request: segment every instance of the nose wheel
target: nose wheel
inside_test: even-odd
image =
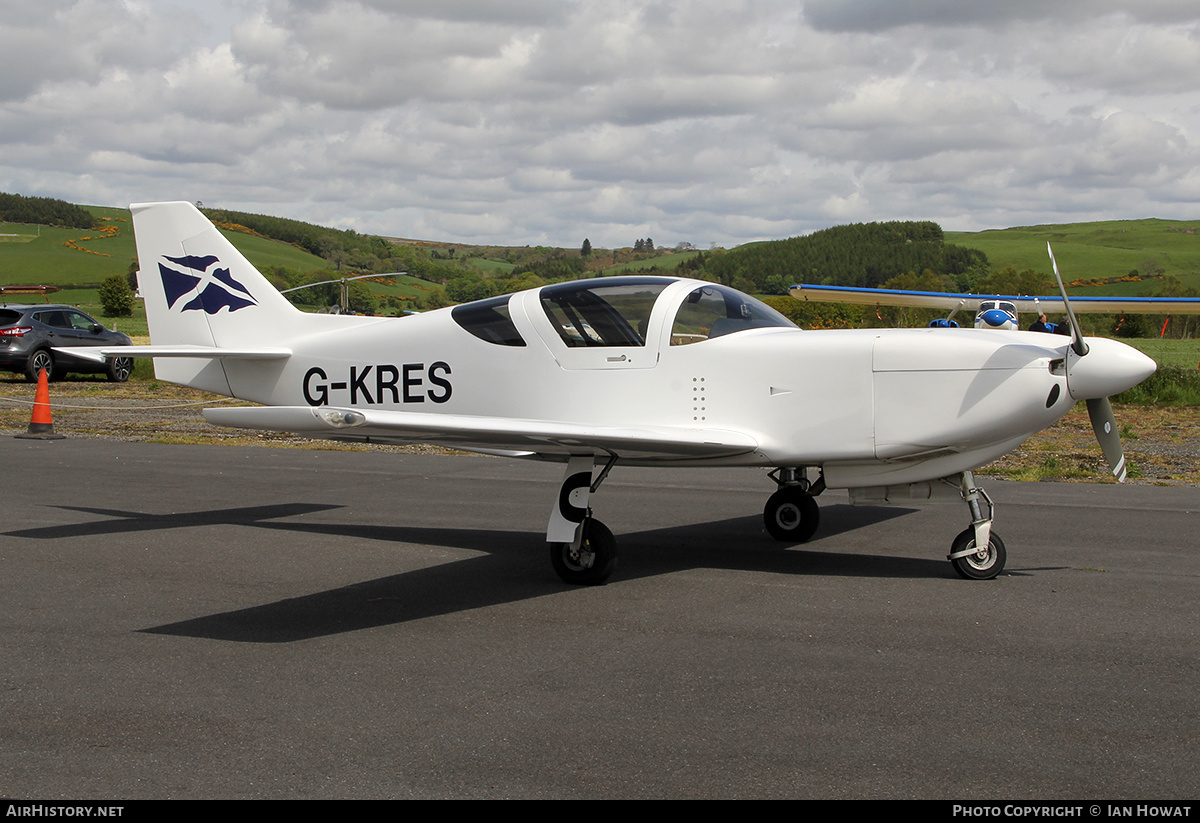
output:
[[[975,485],[972,472],[967,471],[960,476],[960,492],[972,515],[972,524],[954,539],[949,557],[953,567],[960,576],[967,579],[982,580],[993,579],[1002,572],[1006,561],[1005,543],[991,529],[994,512],[994,505],[986,493]],[[980,500],[987,504],[987,514],[983,510]]]
[[[772,537],[781,542],[798,543],[806,542],[817,532],[821,513],[814,497],[825,489],[823,475],[814,483],[809,481],[806,467],[779,467],[768,474],[778,485],[777,491],[767,500],[763,515],[765,528]]]
[[[1003,541],[994,533],[989,534],[987,549],[978,549],[976,545],[975,527],[967,527],[953,541],[950,558],[953,567],[960,576],[967,579],[985,580],[994,578],[1003,570],[1006,560],[1006,550]]]

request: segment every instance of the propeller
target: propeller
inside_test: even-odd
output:
[[[1053,271],[1065,306],[1071,331],[1072,340],[1071,345],[1073,351],[1081,358],[1088,353],[1088,345],[1083,339],[1081,330],[1070,303],[1052,249],[1051,244],[1047,241],[1047,248],[1052,264]]]
[[[1118,482],[1124,482],[1126,478],[1126,468],[1123,450],[1110,400],[1106,397],[1085,400],[1092,427],[1105,458]]]
[[[1090,344],[1085,341],[1066,292],[1051,246],[1046,244],[1071,329],[1071,343],[1066,359],[1068,393],[1074,398],[1085,400],[1094,433],[1115,478],[1122,483],[1126,478],[1126,466],[1121,442],[1109,397],[1133,386],[1150,376],[1157,369],[1154,361],[1131,347],[1113,340],[1094,338]]]

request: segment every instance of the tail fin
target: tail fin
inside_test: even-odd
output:
[[[139,289],[144,297],[152,346],[194,346],[213,349],[257,349],[291,339],[305,328],[310,317],[293,307],[196,207],[186,202],[131,204],[139,264]],[[233,394],[220,359],[200,358],[154,358],[157,378],[224,394]]]
[[[139,264],[139,287],[145,300],[152,345],[184,344],[234,348],[264,345],[292,332],[303,316],[265,278],[191,203],[181,202],[131,205]]]

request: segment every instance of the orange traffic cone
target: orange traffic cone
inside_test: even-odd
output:
[[[54,433],[49,398],[47,370],[43,369],[39,373],[39,377],[31,419],[27,433],[15,435],[16,438],[49,440],[56,439],[64,439],[63,435]]]

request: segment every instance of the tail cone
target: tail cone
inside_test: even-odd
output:
[[[40,370],[31,419],[27,433],[15,435],[17,438],[46,440],[59,439],[64,439],[63,435],[54,433],[49,400],[48,379],[46,369]]]

